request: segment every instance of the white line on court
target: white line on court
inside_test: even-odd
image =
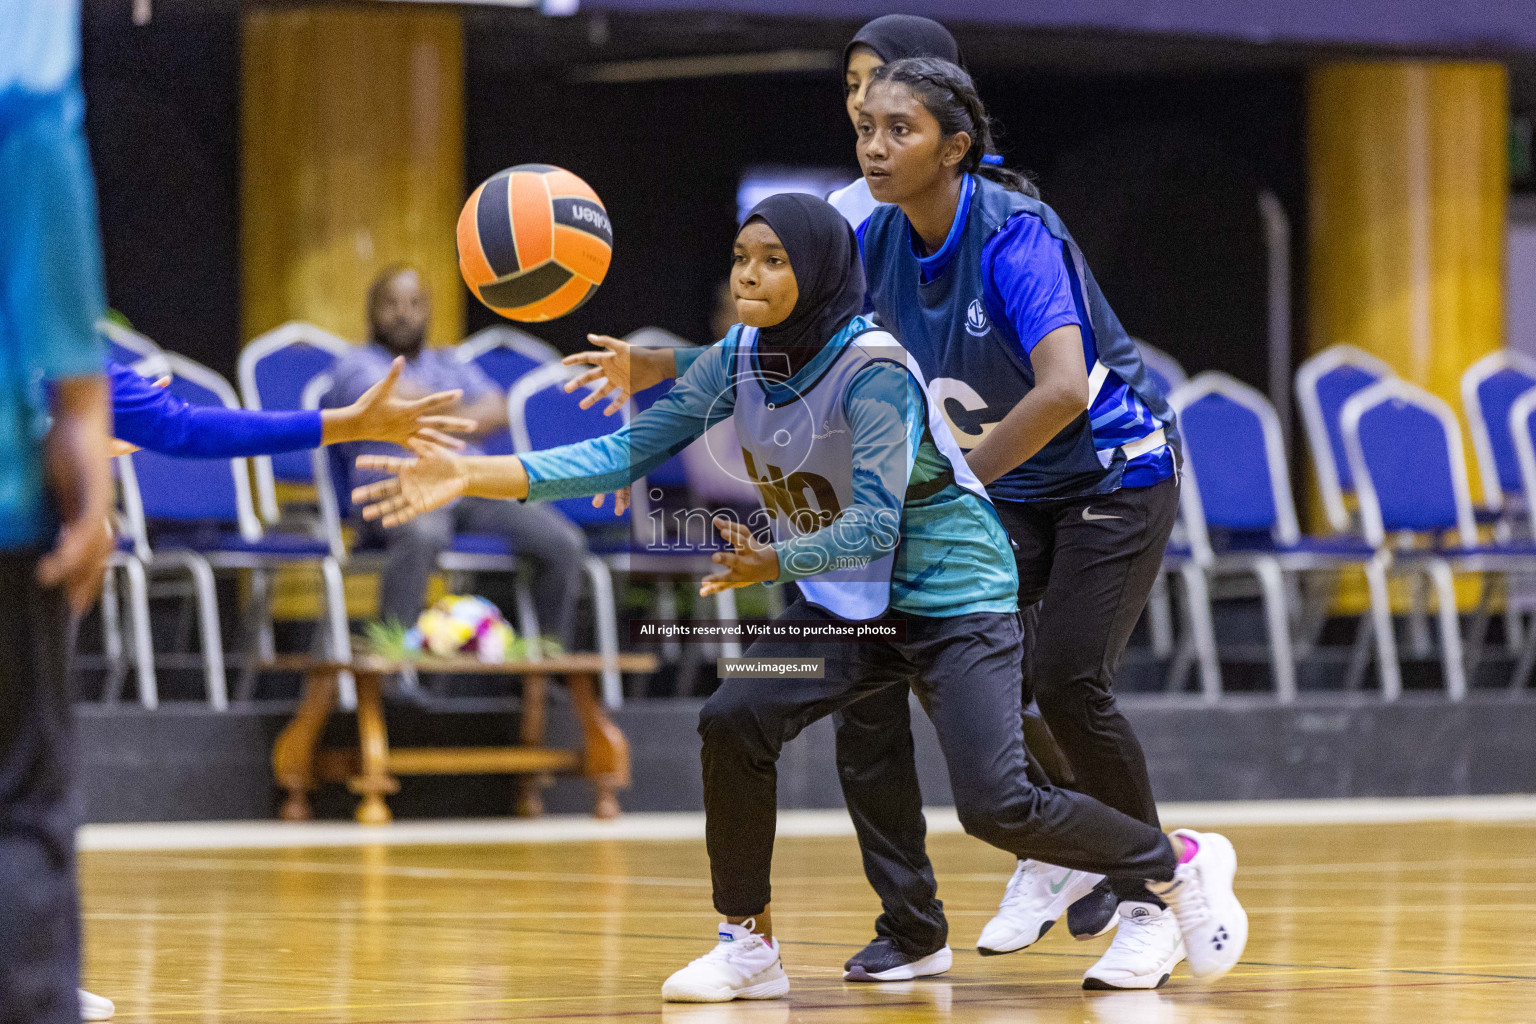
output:
[[[598,840],[695,840],[704,838],[703,813],[633,813],[608,822],[582,816],[555,816],[538,819],[501,819],[398,822],[382,826],[367,826],[346,822],[287,823],[278,821],[100,824],[82,826],[78,834],[78,848],[83,851],[132,851],[354,846],[582,842]],[[1198,826],[1366,824],[1438,821],[1491,822],[1536,821],[1536,795],[1393,798],[1186,803],[1162,803],[1159,808],[1165,825]],[[800,837],[852,835],[852,826],[844,809],[784,811],[778,817],[778,835]],[[954,833],[962,831],[952,806],[925,809],[930,833]]]

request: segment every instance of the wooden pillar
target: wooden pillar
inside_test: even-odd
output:
[[[1488,63],[1374,62],[1335,64],[1313,71],[1308,87],[1308,164],[1310,199],[1310,348],[1314,352],[1338,343],[1352,344],[1389,362],[1400,376],[1433,392],[1460,410],[1460,376],[1472,362],[1503,344],[1503,261],[1507,192],[1507,75],[1504,66]]]
[[[373,275],[392,262],[418,265],[433,293],[433,315],[428,338],[434,344],[453,344],[463,336],[464,294],[456,264],[454,225],[464,196],[464,52],[460,14],[402,4],[365,6],[252,8],[244,20],[242,118],[242,270],[243,336],[247,340],[290,319],[307,320],[344,337],[361,339],[366,328],[365,291]]]

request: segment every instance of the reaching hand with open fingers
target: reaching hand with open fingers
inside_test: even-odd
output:
[[[471,433],[478,427],[474,420],[448,415],[462,397],[462,390],[444,391],[418,398],[408,398],[400,394],[399,382],[405,366],[404,357],[396,357],[385,377],[368,389],[352,404],[343,408],[322,411],[323,441],[329,443],[363,440],[385,441],[403,446],[411,439],[431,429],[437,436],[426,435],[433,441],[448,433]],[[451,447],[463,447],[455,442]]]
[[[632,395],[660,383],[670,375],[675,364],[671,351],[643,348],[609,336],[589,334],[587,339],[603,351],[590,350],[564,357],[562,363],[569,366],[589,364],[593,367],[566,383],[565,389],[568,393],[589,385],[594,389],[579,403],[582,409],[590,408],[603,396],[611,394],[612,398],[603,411],[604,415],[612,415],[620,410]]]
[[[767,582],[777,579],[780,571],[777,552],[771,545],[759,542],[743,524],[721,517],[716,517],[713,522],[721,535],[732,547],[733,551],[719,552],[712,556],[712,561],[724,569],[704,578],[701,583],[699,594],[707,597],[729,589],[743,587],[759,582]]]
[[[469,477],[462,459],[442,446],[412,438],[408,445],[415,454],[414,458],[368,455],[357,458],[357,468],[377,470],[392,474],[391,478],[355,488],[352,494],[353,502],[361,506],[364,520],[379,520],[384,527],[391,528],[407,522],[424,513],[443,506],[463,496],[468,489]]]

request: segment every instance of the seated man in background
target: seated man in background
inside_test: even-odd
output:
[[[459,532],[501,535],[511,542],[518,556],[537,563],[530,579],[542,633],[556,637],[567,649],[571,649],[574,613],[587,546],[581,529],[550,506],[467,498],[388,531],[374,523],[362,524],[362,540],[385,545],[386,561],[380,587],[380,618],[410,626],[421,612],[426,585],[437,558]],[[451,350],[424,347],[431,300],[417,270],[404,266],[388,268],[375,279],[368,292],[369,341],[337,362],[333,370],[335,385],[322,404],[330,408],[348,407],[388,374],[396,356],[407,360],[395,392],[406,398],[453,390],[463,392],[456,407],[441,411],[476,422],[478,437],[507,425],[507,395],[474,364],[458,362]],[[403,450],[389,443],[370,441],[342,445],[346,465],[352,468],[352,485],[370,482],[378,475],[355,471],[355,457],[364,454],[400,455]],[[480,454],[472,444],[468,454]]]

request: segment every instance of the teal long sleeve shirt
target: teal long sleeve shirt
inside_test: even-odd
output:
[[[1017,577],[1007,535],[989,502],[952,483],[923,498],[909,498],[909,491],[946,473],[949,465],[928,434],[925,395],[910,374],[892,363],[875,363],[856,376],[844,396],[844,411],[853,432],[852,505],[842,513],[854,522],[875,523],[897,511],[902,526],[892,573],[892,610],[933,617],[1016,610]],[[652,470],[734,412],[735,390],[731,383],[739,331],[734,329],[727,338],[690,358],[671,392],[614,434],[522,456],[530,481],[529,500],[547,500],[596,494],[624,487]],[[846,560],[882,557],[877,531],[825,529],[774,543],[781,569],[777,583],[800,578],[790,566],[848,564]],[[814,380],[868,324],[857,317],[787,383],[767,389],[787,396]]]

